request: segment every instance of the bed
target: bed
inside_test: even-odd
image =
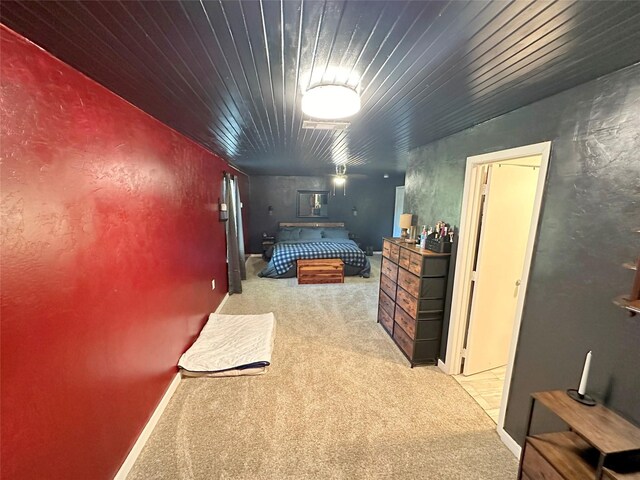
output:
[[[360,276],[368,278],[370,274],[370,261],[354,241],[349,239],[349,233],[342,222],[320,223],[290,223],[280,222],[276,236],[276,243],[267,252],[268,263],[258,275],[262,277],[275,278],[292,278],[296,276],[296,270],[297,260],[304,259],[340,258],[344,263],[344,276]]]

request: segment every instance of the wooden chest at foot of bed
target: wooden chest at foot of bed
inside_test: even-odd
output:
[[[342,259],[313,259],[311,260],[298,260],[297,265],[297,272],[298,284],[313,284],[336,283],[344,283],[344,272]]]

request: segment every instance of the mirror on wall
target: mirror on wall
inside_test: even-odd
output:
[[[310,217],[317,218],[328,217],[328,201],[329,191],[324,191],[298,190],[297,195],[297,217]]]

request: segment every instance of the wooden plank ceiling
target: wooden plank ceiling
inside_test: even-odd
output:
[[[188,1],[180,2],[112,1],[62,2],[44,1],[14,2],[2,0],[1,21],[160,120],[252,174],[326,174],[334,171],[334,163],[347,162],[350,172],[391,173],[405,170],[407,151],[640,60],[640,1],[410,1]],[[310,85],[335,81],[350,84],[361,92],[363,107],[347,131],[339,132],[302,129],[301,95]]]

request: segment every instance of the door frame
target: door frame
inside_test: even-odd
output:
[[[536,240],[544,189],[546,183],[551,147],[551,141],[467,157],[462,204],[462,213],[459,231],[449,330],[447,342],[446,359],[440,366],[446,372],[453,375],[461,372],[462,354],[466,323],[468,313],[473,257],[479,219],[479,190],[481,186],[481,177],[475,167],[521,157],[541,155],[541,161],[528,240],[526,250],[524,267],[518,297],[506,373],[501,402],[497,431],[503,441],[515,455],[519,457],[521,448],[504,429],[504,420],[520,326],[530,271],[531,261]]]

